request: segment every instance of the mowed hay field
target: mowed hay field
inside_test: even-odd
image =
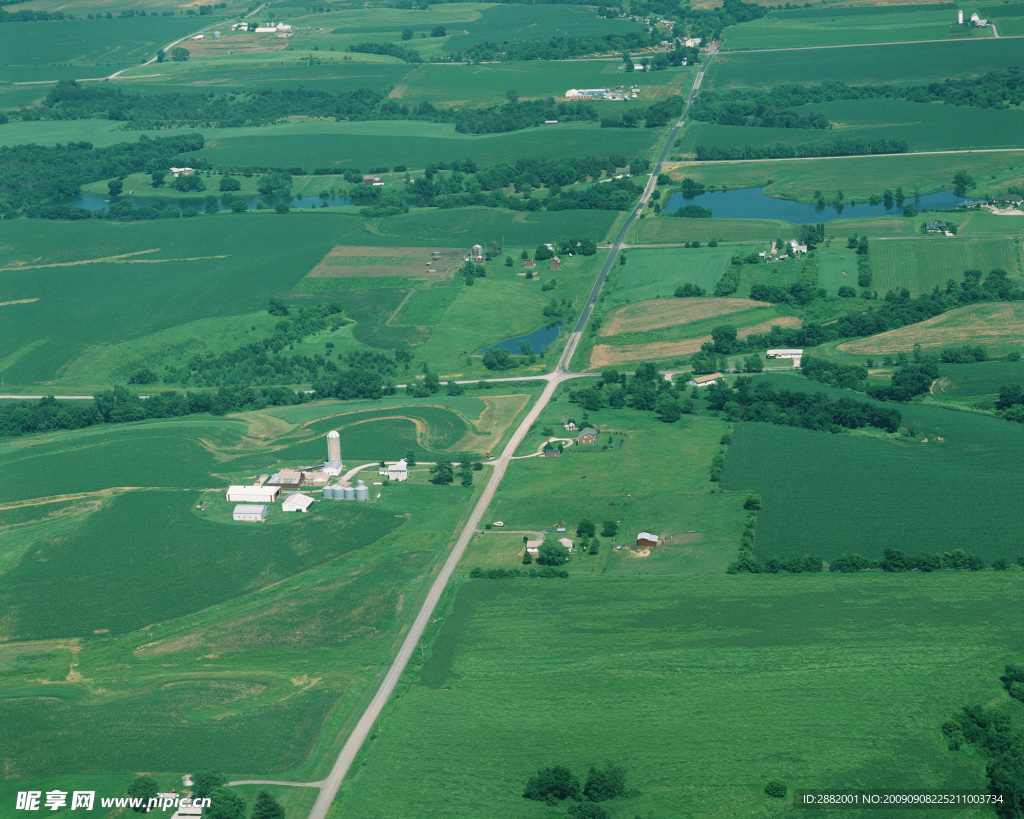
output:
[[[769,307],[768,303],[748,299],[728,298],[689,298],[685,299],[656,299],[623,306],[609,313],[602,323],[599,335],[604,336],[655,329],[702,320],[758,307]]]
[[[465,251],[447,248],[399,247],[381,247],[339,246],[332,249],[307,275],[312,278],[325,277],[389,277],[393,276],[429,279],[449,278],[464,256]],[[435,251],[439,253],[437,257],[433,255]]]
[[[406,671],[407,687],[364,752],[366,764],[338,798],[338,814],[369,817],[440,816],[468,819],[503,816],[544,819],[561,813],[521,796],[527,779],[543,766],[562,764],[584,779],[588,768],[612,761],[626,768],[628,798],[602,804],[615,816],[714,817],[775,815],[786,808],[763,794],[766,781],[778,777],[794,788],[864,788],[985,792],[984,769],[973,757],[947,751],[939,728],[961,705],[999,698],[1001,666],[1024,649],[1024,640],[1015,629],[993,629],[992,623],[1017,621],[1023,584],[1019,573],[987,573],[967,575],[862,576],[735,576],[607,577],[573,574],[566,580],[471,580],[460,587],[422,665]],[[905,819],[921,814],[896,810],[891,815]]]
[[[623,254],[627,259],[627,263],[619,268],[612,283],[611,296],[615,301],[632,302],[660,298],[671,297],[679,286],[688,283],[698,285],[710,293],[726,269],[735,249],[723,247],[709,248],[703,247],[695,249],[674,248],[656,249],[647,248],[627,249]]]
[[[979,345],[999,352],[1007,348],[1020,349],[1024,344],[1024,303],[989,303],[962,307],[919,323],[877,335],[840,344],[836,349],[845,352],[870,355],[909,352],[918,343],[924,350],[964,344]]]
[[[1022,272],[1021,244],[1019,239],[973,238],[954,238],[936,236],[917,239],[877,241],[870,244],[870,259],[873,275],[873,288],[882,293],[891,290],[908,289],[915,297],[938,286],[943,290],[949,280],[960,281],[965,270],[979,270],[986,275],[993,269],[1003,269],[1011,276],[1020,276]]]
[[[859,553],[871,559],[880,558],[885,547],[899,548],[908,553],[947,551],[962,547],[989,562],[1002,556],[1012,563],[1024,555],[1024,519],[1016,512],[1024,481],[1018,465],[1024,457],[1024,428],[997,418],[933,406],[915,405],[901,408],[905,424],[917,424],[917,437],[886,440],[850,435],[834,435],[765,424],[745,424],[737,427],[727,454],[723,486],[729,490],[757,490],[763,498],[754,550],[762,560],[813,554],[830,562],[843,553]],[[799,379],[781,376],[774,383],[782,388]]]
[[[690,355],[701,350],[702,344],[712,341],[712,336],[709,334],[681,340],[622,345],[602,344],[595,345],[591,353],[589,362],[591,367],[603,367],[635,362],[667,360]],[[792,328],[801,326],[803,322],[801,318],[793,316],[780,316],[745,327],[738,328],[738,338],[769,332],[772,327]]]

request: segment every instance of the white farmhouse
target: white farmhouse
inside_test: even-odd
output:
[[[384,466],[379,469],[379,474],[393,481],[404,481],[408,479],[408,464],[406,459],[402,459],[394,464]]]

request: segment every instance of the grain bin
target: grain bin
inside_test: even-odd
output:
[[[344,488],[344,493],[343,497],[346,499],[356,499],[356,488],[349,486]]]
[[[365,501],[369,500],[369,489],[362,480],[359,480],[355,488],[354,493],[355,499],[361,501]]]

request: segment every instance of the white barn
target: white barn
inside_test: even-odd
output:
[[[333,476],[339,476],[342,468],[342,464],[340,460],[328,460],[322,470],[326,475]]]
[[[269,507],[265,505],[239,504],[234,508],[233,517],[235,521],[258,522],[265,522]]]
[[[275,501],[280,493],[280,488],[275,486],[267,486],[253,485],[249,486],[233,485],[228,488],[226,498],[227,502],[244,503],[271,503]]]
[[[291,512],[296,511],[303,512],[307,512],[315,500],[310,497],[301,493],[297,493],[289,496],[282,502],[282,510],[285,512]]]

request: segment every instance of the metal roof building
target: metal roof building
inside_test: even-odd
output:
[[[298,511],[301,512],[307,512],[313,503],[313,498],[300,493],[296,493],[291,495],[282,502],[282,510],[286,512]]]
[[[226,496],[227,502],[244,503],[271,503],[276,500],[280,492],[280,488],[275,486],[267,486],[253,485],[249,486],[233,485],[228,488]]]
[[[269,508],[267,505],[240,504],[235,507],[232,518],[236,521],[263,522],[266,518]]]

